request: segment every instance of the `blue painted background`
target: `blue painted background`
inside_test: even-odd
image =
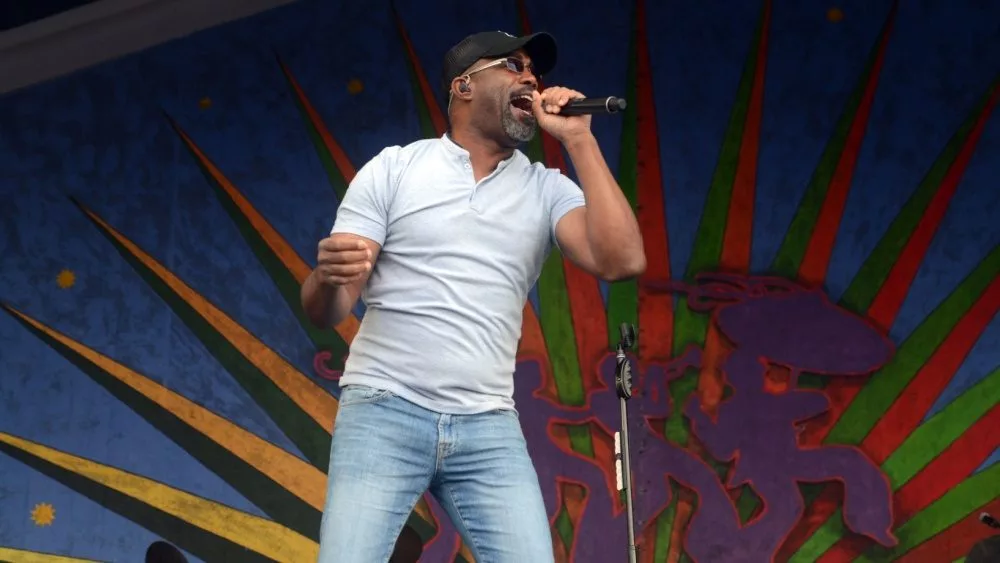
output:
[[[285,61],[357,167],[387,144],[403,144],[421,137],[405,56],[387,3],[303,1],[0,98],[0,299],[294,452],[293,447],[194,337],[69,201],[75,196],[303,371],[311,374],[313,348],[163,115],[169,113],[310,264],[316,243],[329,228],[337,203],[275,59],[276,52]],[[1000,4],[970,0],[942,2],[909,0],[901,4],[828,276],[827,290],[837,298],[947,141],[1000,70]],[[890,7],[886,1],[850,0],[836,4],[846,15],[839,24],[826,20],[827,2],[774,2],[769,45],[752,254],[755,270],[769,265]],[[647,6],[672,267],[679,274],[686,265],[760,8],[759,3],[673,0]],[[144,475],[258,515],[259,510],[6,315],[0,315],[0,414],[2,430]],[[0,545],[119,561],[138,561],[153,535],[8,457],[0,456]],[[890,335],[900,342],[1000,240],[1000,119],[993,116]],[[583,8],[578,2],[528,2],[532,25],[553,32],[560,42],[561,62],[546,82],[566,84],[593,95],[624,93],[632,6]],[[447,47],[474,30],[518,28],[515,3],[399,0],[395,3],[434,85]],[[939,402],[943,404],[1000,363],[1000,324],[994,319]],[[597,117],[593,126],[613,169],[617,164],[621,120]],[[27,516],[38,501],[56,506],[54,526],[37,528]],[[63,291],[55,282],[64,267],[77,273],[77,285]],[[365,85],[361,94],[349,94],[346,83],[355,77]]]

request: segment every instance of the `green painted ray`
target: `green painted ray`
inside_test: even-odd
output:
[[[284,64],[279,60],[287,83],[292,91],[292,97],[301,117],[328,179],[337,196],[338,200],[343,200],[347,190],[349,182],[337,165],[333,155],[323,138],[323,133],[319,127],[323,126],[315,119],[311,112],[315,109],[308,106],[309,102],[299,85]]]
[[[886,460],[881,467],[892,487],[893,491],[897,491],[913,478],[1000,401],[1000,367],[952,401],[944,408],[918,427]],[[828,550],[848,531],[843,523],[842,512],[838,508],[823,524],[799,549],[790,561],[795,563],[811,561]]]
[[[559,512],[554,523],[554,529],[569,552],[575,536],[575,529],[564,503],[560,508]]]
[[[740,522],[744,524],[749,521],[755,510],[760,504],[760,498],[752,488],[748,485],[741,485],[742,491],[736,504]]]
[[[592,458],[595,456],[592,433],[589,423],[575,424],[566,426],[572,449],[579,454]]]
[[[628,111],[624,112],[621,136],[618,176],[619,186],[631,205],[634,213],[638,211],[638,123],[637,104],[631,103]],[[609,342],[609,346],[612,350],[617,344],[620,324],[626,322],[636,327],[635,349],[638,350],[638,284],[636,279],[609,283],[606,306]],[[637,100],[638,51],[640,44],[638,14],[640,7],[637,5],[633,13],[626,83],[626,99],[632,101]]]
[[[289,309],[315,346],[317,350],[330,352],[330,359],[326,362],[329,368],[335,370],[342,369],[349,347],[342,337],[334,330],[317,329],[307,318],[301,304],[301,285],[294,274],[264,238],[253,222],[233,200],[206,165],[213,164],[207,158],[196,153],[192,146],[182,143],[194,159],[222,206],[233,222],[240,234],[278,290]],[[171,124],[183,137],[187,137],[172,120]],[[282,239],[282,244],[288,244]]]
[[[549,357],[552,372],[560,402],[567,405],[582,405],[586,403],[586,397],[582,379],[574,327],[567,288],[562,253],[554,247],[543,267],[537,282],[538,304],[538,316]],[[536,135],[524,148],[525,154],[531,162],[546,163],[541,135]],[[521,34],[526,33],[524,18],[517,24]],[[574,442],[574,448],[584,444]]]
[[[843,536],[850,532],[844,527],[841,509],[836,509],[824,524],[809,537],[789,559],[787,563],[813,563],[824,553],[837,543]]]
[[[940,411],[916,428],[910,435],[886,460],[882,468],[894,489],[898,489],[915,476],[935,458],[960,437],[978,420],[1000,402],[1000,368],[997,368],[986,377],[964,392]]]
[[[899,557],[968,516],[987,502],[1000,496],[1000,463],[995,465],[970,477],[954,488],[895,530],[899,545],[892,549],[877,547],[871,549],[855,561],[871,563],[878,561],[889,561]]]
[[[654,563],[666,563],[670,548],[673,525],[677,509],[677,489],[672,480],[669,485],[671,490],[671,501],[666,508],[656,520],[656,539],[653,559]]]
[[[120,242],[103,225],[87,215],[91,222],[123,258],[201,342],[222,366],[269,416],[311,464],[324,471],[328,470],[330,436],[329,431],[320,426],[248,359],[221,333],[181,296],[176,293],[167,283]],[[86,209],[74,199],[76,205],[86,214]]]
[[[863,264],[840,300],[840,304],[850,310],[861,313],[867,311],[916,228],[948,171],[972,132],[976,123],[996,88],[1000,87],[999,77],[991,85],[946,145],[914,192],[889,226],[887,230]]]
[[[758,50],[756,46],[761,42],[766,6],[765,2],[743,70],[718,160],[711,183],[684,278],[690,282],[697,273],[716,269],[721,255],[730,202],[739,156],[756,68]],[[675,312],[674,354],[679,356],[688,345],[703,343],[708,324],[708,316],[692,312],[683,299],[678,302]]]
[[[826,438],[825,443],[858,444],[868,433],[970,308],[1000,271],[1000,245],[998,245],[977,267],[912,333],[899,348],[894,358],[884,367],[875,374],[843,413]]]
[[[881,32],[870,52],[865,67],[843,109],[832,134],[826,145],[780,248],[771,267],[772,273],[792,279],[796,278],[838,164],[841,159],[848,141],[848,134],[857,115],[866,90],[873,77],[873,73],[882,48],[882,44],[891,24],[891,19],[885,23]]]
[[[569,405],[584,405],[586,400],[577,352],[575,335],[566,285],[562,256],[558,251],[554,250],[545,263],[538,281],[539,320],[549,355],[550,363],[560,402]]]
[[[321,513],[229,450],[193,427],[156,402],[113,375],[86,357],[5,307],[0,308],[46,345],[71,363],[117,399],[223,480],[275,521],[317,541]]]
[[[242,563],[270,563],[271,559],[179,517],[167,513],[162,510],[85,474],[81,474],[34,451],[20,448],[6,441],[0,441],[0,452],[75,492],[80,496],[96,503],[104,510],[115,514],[147,530],[155,536],[166,540],[203,561],[238,561]],[[75,522],[76,526],[88,526],[87,522]]]

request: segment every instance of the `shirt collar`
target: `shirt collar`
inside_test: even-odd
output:
[[[452,140],[448,132],[445,132],[441,138],[442,143],[449,152],[457,156],[465,157],[469,157],[469,152]],[[516,159],[521,152],[516,148],[508,159],[501,160],[498,164],[498,169],[505,167]]]

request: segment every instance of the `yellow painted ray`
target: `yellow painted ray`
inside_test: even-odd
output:
[[[39,552],[23,550],[5,547],[0,547],[0,561],[11,563],[100,563],[98,560],[86,559],[63,556]]]
[[[327,431],[332,428],[337,410],[337,400],[324,389],[312,381],[235,321],[182,281],[165,267],[87,208],[80,206],[83,211],[96,222],[192,307],[248,360],[278,386],[298,407]]]
[[[113,490],[138,500],[151,507],[173,516],[223,539],[277,561],[315,561],[318,554],[318,544],[302,535],[276,523],[197,496],[150,479],[45,446],[0,431],[0,442]]]
[[[8,306],[3,306],[10,312],[88,360],[106,372],[154,402],[241,459],[308,504],[322,512],[325,496],[326,475],[314,466],[210,411],[183,396],[160,385],[144,376],[24,314]]]
[[[174,127],[184,142],[200,162],[204,168],[214,179],[243,214],[269,247],[299,283],[303,283],[312,270],[279,233],[215,165],[180,127],[174,122]],[[336,329],[345,342],[350,343],[356,334],[359,326],[359,320],[352,312]]]
[[[174,392],[106,356],[74,340],[16,309],[7,305],[2,306],[12,314],[64,345],[173,414],[189,425],[252,466],[291,493],[317,510],[322,511],[326,493],[327,475],[314,466]],[[425,498],[421,498],[414,511],[429,524],[435,522]]]

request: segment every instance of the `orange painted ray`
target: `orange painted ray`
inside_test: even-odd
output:
[[[171,124],[182,140],[199,161],[203,168],[209,173],[260,235],[263,240],[300,284],[308,277],[312,269],[266,219],[256,209],[204,153],[175,121],[170,119]],[[358,331],[360,320],[352,313],[335,328],[345,342],[350,343]]]
[[[282,357],[181,280],[169,270],[108,224],[96,214],[81,205],[81,209],[103,230],[112,237],[155,274],[173,291],[182,298],[249,361],[264,374],[305,413],[324,429],[332,429],[338,401],[325,390],[295,368]]]
[[[886,28],[882,35],[874,63],[863,92],[861,101],[851,122],[846,141],[827,190],[824,201],[798,271],[798,277],[801,281],[814,285],[819,285],[825,280],[837,234],[868,122],[884,60],[898,2],[894,2],[887,18]]]
[[[0,432],[0,443],[5,449],[14,450],[72,473],[82,478],[132,498],[152,508],[179,519],[208,533],[278,561],[315,561],[319,546],[313,541],[275,522],[234,509],[147,478],[45,446],[4,432]]]
[[[11,307],[3,305],[9,312],[80,355],[123,383],[145,396],[188,425],[238,457],[308,504],[321,511],[325,497],[326,475],[314,466],[238,426],[181,395],[172,391],[119,363]]]
[[[646,362],[666,362],[671,358],[673,343],[673,295],[648,290],[651,285],[666,284],[671,279],[669,244],[665,213],[662,173],[660,161],[659,132],[653,83],[644,0],[636,0],[635,24],[637,28],[634,40],[636,44],[635,111],[637,115],[636,147],[637,153],[636,179],[638,204],[637,215],[647,259],[647,269],[640,278],[638,290],[638,355],[640,370]]]

